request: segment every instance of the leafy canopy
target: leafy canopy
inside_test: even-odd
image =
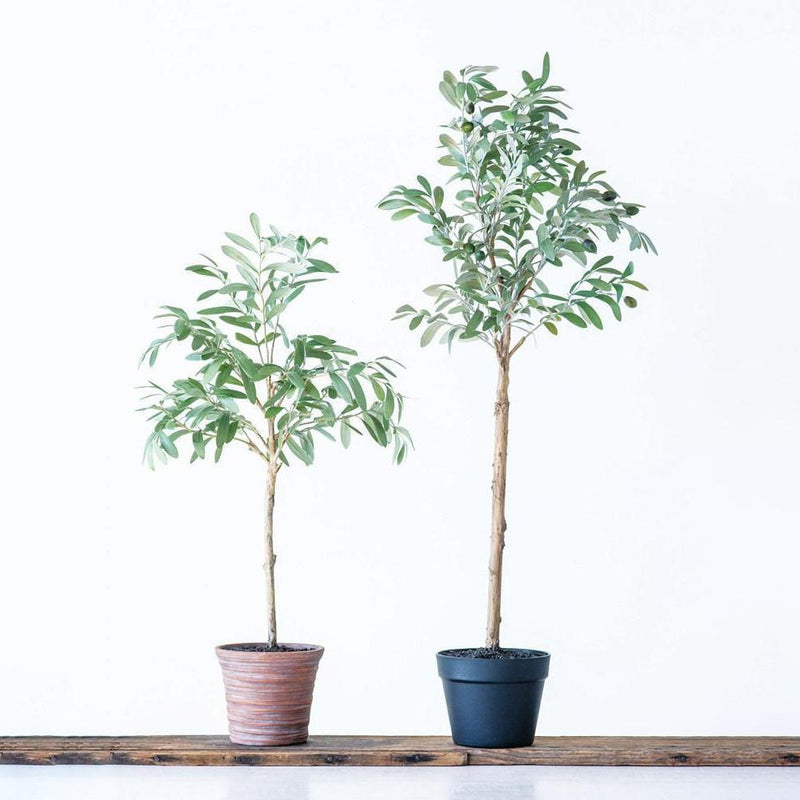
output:
[[[192,314],[180,307],[162,306],[165,334],[151,343],[141,358],[153,366],[163,348],[177,341],[189,345],[187,360],[197,365],[194,374],[177,380],[168,389],[150,381],[146,408],[154,427],[145,445],[145,459],[150,466],[179,456],[178,442],[186,436],[191,442],[191,461],[204,458],[210,446],[216,462],[227,445],[236,441],[278,468],[293,456],[308,466],[315,458],[315,435],[335,440],[335,431],[346,448],[353,434],[367,433],[382,448],[394,443],[394,461],[402,462],[411,443],[408,431],[400,425],[404,399],[392,386],[394,360],[384,356],[368,361],[358,360],[356,351],[320,334],[289,336],[284,323],[284,313],[309,285],[323,280],[337,269],[311,254],[326,239],[282,234],[272,226],[266,235],[256,214],[250,215],[253,238],[226,232],[229,242],[221,248],[226,259],[222,265],[210,257],[186,269],[212,283],[196,300],[207,304]]]
[[[638,301],[626,292],[647,287],[633,279],[633,262],[618,270],[611,254],[596,258],[601,241],[628,237],[630,250],[656,251],[650,238],[630,222],[643,206],[622,200],[601,171],[592,171],[574,154],[581,149],[569,136],[577,132],[562,126],[568,106],[555,96],[564,89],[549,84],[549,55],[545,55],[540,76],[522,72],[523,88],[514,96],[498,89],[486,76],[497,68],[473,65],[460,70],[458,78],[447,70],[438,88],[457,113],[439,139],[445,153],[438,162],[452,169],[455,197],[446,199],[445,190],[420,174],[416,186],[396,185],[378,205],[398,220],[414,216],[431,229],[426,241],[443,250],[443,260],[453,263],[453,283],[436,284],[424,290],[434,301],[432,309],[401,305],[395,318],[410,317],[409,328],[422,328],[421,345],[427,345],[441,332],[440,341],[482,340],[509,357],[541,326],[555,336],[564,320],[580,328],[604,326],[600,311],[605,307],[620,321],[623,306],[635,308]],[[555,274],[570,263],[573,273]]]

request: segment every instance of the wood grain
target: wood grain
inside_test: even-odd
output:
[[[402,737],[330,736],[311,737],[306,744],[280,747],[251,747],[231,744],[227,736],[38,737],[0,737],[0,764],[50,765],[55,764],[226,766],[425,766],[506,765],[627,766],[800,766],[800,737],[537,737],[535,745],[527,748],[494,750],[458,747],[447,737],[419,736]]]

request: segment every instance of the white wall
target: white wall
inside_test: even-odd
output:
[[[294,322],[406,362],[402,383],[418,450],[399,470],[378,447],[322,448],[317,465],[283,472],[278,511],[279,626],[283,638],[325,644],[312,723],[314,732],[444,733],[447,726],[433,655],[438,648],[481,643],[483,629],[493,375],[492,353],[477,346],[425,349],[389,314],[444,274],[436,250],[422,242],[422,225],[392,223],[373,206],[390,185],[436,170],[438,125],[449,117],[436,88],[441,71],[473,62],[502,64],[501,81],[512,84],[549,49],[591,164],[607,168],[616,186],[649,206],[639,219],[661,248],[661,258],[640,261],[641,276],[652,287],[636,312],[601,332],[566,331],[525,351],[514,364],[504,643],[547,648],[554,654],[539,728],[542,734],[791,734],[799,720],[797,451],[800,441],[797,313],[798,114],[796,99],[800,7],[794,2],[398,2],[394,3],[120,2],[25,3],[6,10],[0,52],[5,77],[2,164],[3,424],[0,734],[206,732],[224,730],[224,706],[213,644],[262,637],[260,514],[263,475],[252,456],[227,454],[220,466],[180,464],[152,473],[139,463],[147,423],[135,414],[138,354],[155,333],[150,317],[160,302],[191,302],[198,283],[181,268],[220,243],[222,230],[244,230],[251,209],[284,228],[332,237],[327,254],[343,271],[313,292]]]

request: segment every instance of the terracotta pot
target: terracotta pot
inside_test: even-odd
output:
[[[285,644],[298,649],[284,652],[263,652],[236,648],[253,647],[247,644],[226,644],[215,648],[222,670],[227,704],[230,740],[236,744],[273,746],[303,743],[307,740],[310,710],[317,667],[324,651],[320,645]]]

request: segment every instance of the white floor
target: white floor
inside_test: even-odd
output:
[[[798,800],[800,796],[800,768],[631,768],[503,767],[353,768],[331,767],[300,768],[204,767],[59,767],[1,766],[0,771],[0,799],[7,800],[181,800],[362,800],[561,800],[678,800]]]

